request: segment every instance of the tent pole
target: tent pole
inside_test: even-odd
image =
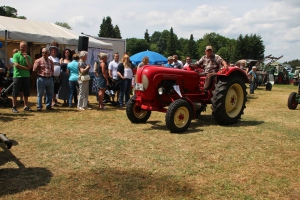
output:
[[[7,55],[8,51],[7,50],[7,46],[8,32],[9,31],[5,30],[5,64],[8,69],[8,65],[9,67],[8,63],[9,64],[8,61]]]

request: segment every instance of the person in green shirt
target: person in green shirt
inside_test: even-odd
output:
[[[32,61],[30,56],[26,54],[27,50],[27,43],[23,41],[21,42],[20,43],[20,51],[19,51],[13,55],[14,70],[13,75],[13,89],[12,93],[13,101],[13,105],[12,112],[14,113],[18,113],[16,106],[17,97],[20,95],[20,91],[23,91],[24,99],[24,111],[31,111],[31,110],[28,106],[28,98],[30,95],[30,70],[32,67]]]

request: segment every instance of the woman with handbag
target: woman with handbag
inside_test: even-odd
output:
[[[98,109],[106,109],[106,108],[103,104],[103,100],[104,94],[109,84],[108,77],[108,69],[106,61],[107,61],[107,56],[109,56],[105,53],[102,52],[98,54],[99,61],[95,61],[94,66],[94,70],[97,81],[98,89]]]
[[[87,56],[88,52],[86,51],[80,51],[79,56],[80,59],[78,64],[79,72],[79,77],[78,81],[79,87],[79,93],[78,104],[77,106],[79,110],[82,110],[91,109],[88,105],[89,88],[89,84],[90,78],[89,73],[90,65],[88,65],[84,62],[87,60]]]

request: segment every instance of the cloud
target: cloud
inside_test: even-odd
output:
[[[290,29],[292,30],[286,31],[286,32],[283,38],[284,41],[292,43],[299,42],[300,42],[300,37],[299,39],[300,33],[300,26],[298,27]]]
[[[69,20],[68,21],[71,25],[72,26],[78,26],[89,27],[93,27],[94,25],[93,20],[92,20],[89,18],[85,16],[75,16],[73,17]]]

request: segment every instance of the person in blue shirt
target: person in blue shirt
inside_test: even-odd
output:
[[[172,56],[169,56],[168,59],[168,63],[167,63],[162,66],[169,68],[174,68],[173,64],[172,64],[174,60]]]
[[[252,69],[248,74],[250,77],[250,94],[254,94],[255,85],[256,79],[257,81],[256,66],[253,66]]]
[[[68,104],[69,102],[69,107],[71,107],[73,106],[72,103],[73,96],[77,86],[78,86],[78,76],[79,78],[78,67],[79,55],[74,53],[72,57],[73,61],[67,64],[67,67],[66,74],[69,75],[69,85],[70,89],[69,98]]]

